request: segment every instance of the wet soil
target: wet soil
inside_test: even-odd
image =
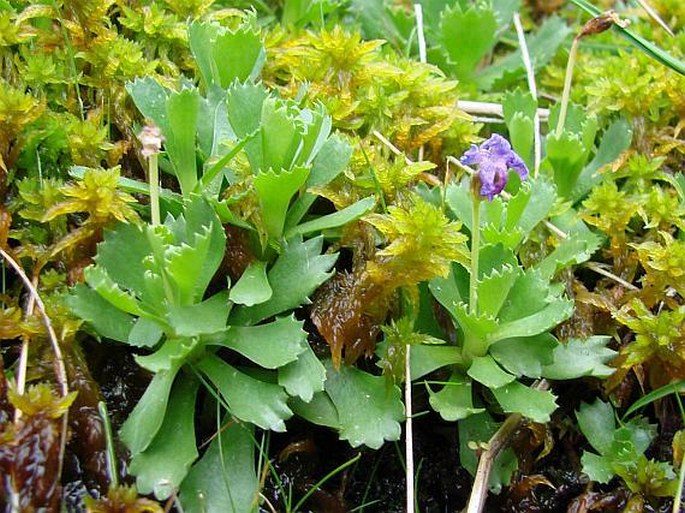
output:
[[[268,450],[272,469],[262,475],[263,494],[276,511],[285,513],[311,490],[316,488],[297,513],[404,513],[405,504],[404,440],[388,443],[378,450],[354,448],[339,440],[335,432],[293,418],[288,424],[288,433],[270,433]],[[524,425],[518,430],[511,443],[519,457],[520,467],[511,484],[498,495],[489,494],[485,511],[495,513],[551,513],[622,512],[634,497],[615,480],[605,486],[593,488],[579,469],[584,440],[570,420],[582,401],[592,401],[600,391],[599,382],[579,380],[554,386],[560,407],[548,426]],[[414,449],[417,478],[416,487],[418,510],[424,513],[459,513],[466,505],[473,482],[469,473],[460,466],[458,452],[459,442],[455,423],[445,422],[428,407],[425,391],[415,386],[414,412],[427,412],[416,417],[414,423]],[[87,364],[108,406],[113,432],[117,431],[146,388],[150,377],[138,367],[127,349],[86,340],[83,353],[88,355]],[[81,441],[82,447],[68,446],[63,490],[68,511],[81,512],[83,496],[87,493],[97,497],[106,491],[88,456],[88,440],[92,440],[91,455],[97,455],[101,447],[95,447],[98,436]],[[680,425],[676,420],[655,441],[647,456],[670,460],[670,440]],[[671,500],[662,500],[655,503],[644,503],[642,512],[664,513],[672,511]],[[126,450],[118,444],[117,451],[121,482],[126,482]],[[359,459],[341,471],[335,469],[354,458]],[[264,503],[259,513],[273,513]]]

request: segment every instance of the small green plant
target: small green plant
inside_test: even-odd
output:
[[[87,285],[78,285],[69,301],[72,309],[102,336],[154,352],[137,358],[139,364],[154,374],[152,382],[122,428],[121,436],[133,455],[130,471],[138,477],[138,489],[145,493],[154,492],[158,498],[166,498],[178,487],[197,456],[193,423],[195,396],[201,379],[217,392],[233,417],[266,429],[285,430],[284,420],[293,415],[286,403],[286,389],[306,397],[322,387],[324,370],[307,345],[302,323],[287,315],[267,324],[250,327],[254,322],[228,322],[232,308],[228,289],[223,286],[216,294],[206,295],[207,290],[223,258],[226,239],[219,219],[206,201],[196,195],[185,202],[182,215],[175,218],[168,216],[163,225],[142,227],[123,224],[108,234],[99,246],[95,266],[85,270]],[[285,248],[270,273],[271,284],[278,291],[254,318],[259,321],[298,306],[326,277],[336,255],[319,256],[320,238],[304,242],[295,240]],[[278,370],[280,385],[247,374],[215,355],[218,347],[229,348],[265,369]],[[299,286],[285,289],[279,280],[292,279]],[[235,310],[233,319],[245,318]]]
[[[563,295],[563,285],[552,281],[559,270],[588,259],[597,247],[598,241],[578,219],[569,236],[551,253],[531,267],[525,268],[519,263],[517,252],[534,228],[549,216],[556,201],[556,188],[543,176],[521,183],[506,202],[501,195],[508,180],[508,170],[513,168],[522,179],[527,177],[527,167],[502,137],[495,135],[478,148],[474,146],[461,161],[479,166],[479,171],[464,183],[450,185],[445,193],[446,204],[471,232],[471,258],[468,266],[453,264],[449,277],[430,280],[430,292],[450,315],[456,329],[457,346],[425,346],[423,359],[434,358],[433,365],[423,365],[422,374],[445,365],[446,351],[452,352],[449,378],[440,391],[429,389],[431,406],[447,420],[458,420],[462,443],[460,456],[463,466],[475,471],[475,458],[466,441],[487,441],[497,426],[473,391],[474,381],[486,388],[504,412],[520,414],[537,422],[547,422],[556,405],[553,393],[528,386],[525,380],[542,378],[565,379],[581,376],[607,377],[613,370],[605,365],[615,353],[604,347],[608,339],[600,337],[583,340],[558,341],[550,331],[572,314],[574,304]],[[498,468],[491,476],[490,486],[498,489],[516,467],[510,451],[500,460]]]
[[[670,463],[648,459],[644,454],[651,444],[656,434],[656,428],[641,417],[634,418],[617,426],[614,411],[610,404],[597,399],[593,404],[582,404],[576,415],[580,429],[596,452],[585,451],[582,456],[583,471],[590,479],[599,483],[607,483],[616,476],[621,478],[631,492],[642,495],[646,498],[653,497],[673,497],[676,492],[678,481]]]

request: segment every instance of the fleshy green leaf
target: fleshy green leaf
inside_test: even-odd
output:
[[[135,318],[123,312],[102,297],[95,291],[83,284],[76,284],[66,302],[75,314],[93,326],[99,335],[120,342],[128,342]]]
[[[129,467],[129,473],[137,477],[136,482],[138,492],[146,495],[153,493],[158,500],[165,500],[175,492],[187,474],[191,464],[195,461],[198,455],[196,446],[194,420],[195,414],[195,401],[198,385],[196,381],[188,379],[182,379],[173,387],[164,420],[155,438],[144,452],[134,456]]]
[[[527,192],[520,192],[512,197],[508,204],[506,228],[512,228],[517,227],[522,231],[525,238],[541,222],[548,217],[555,203],[557,196],[554,185],[546,178],[542,174],[534,178],[530,179],[523,184],[521,190]]]
[[[487,356],[474,358],[470,367],[467,372],[470,377],[491,389],[499,388],[508,384],[515,380],[515,376],[503,370],[491,356]]]
[[[335,135],[325,142],[312,164],[312,168],[304,187],[305,191],[313,187],[321,187],[327,185],[345,169],[352,155],[352,149],[349,143]],[[297,226],[317,198],[315,194],[308,192],[303,192],[293,203],[287,212],[286,227],[292,229]]]
[[[200,99],[200,121],[197,126],[199,147],[204,156],[213,158],[205,163],[206,170],[208,165],[213,165],[218,160],[234,150],[227,143],[236,143],[238,139],[229,122],[228,117],[226,99],[226,90],[217,86],[208,88],[205,97]],[[212,184],[212,192],[218,192],[212,180],[213,176],[208,177],[203,173],[202,182],[199,186]]]
[[[543,333],[532,337],[507,339],[502,340],[490,346],[489,351],[498,363],[510,372],[518,376],[525,376],[533,378],[538,378],[542,375],[543,367],[553,362],[553,353],[559,344],[551,333]]]
[[[233,84],[227,91],[227,104],[228,118],[231,126],[238,138],[242,140],[258,130],[261,120],[262,105],[268,96],[268,93],[262,84],[253,84],[248,82],[243,84],[237,83]],[[254,139],[247,145],[248,148],[260,148],[260,140]],[[254,170],[260,168],[251,157],[250,162]],[[249,158],[254,153],[246,150]]]
[[[601,484],[607,484],[615,475],[615,473],[612,461],[608,458],[586,451],[585,451],[581,458],[582,467],[583,471],[591,480]]]
[[[522,112],[516,112],[507,126],[509,130],[510,139],[513,150],[524,160],[529,167],[532,167],[533,163],[534,133],[534,122],[532,118],[528,118]]]
[[[311,401],[315,393],[323,391],[326,377],[326,372],[325,368],[308,345],[305,343],[306,349],[297,356],[297,360],[286,365],[278,369],[278,383],[285,388],[289,395],[299,397],[304,403]]]
[[[371,210],[374,206],[376,202],[375,197],[371,196],[358,201],[351,205],[331,214],[319,217],[307,222],[301,224],[287,231],[285,235],[286,239],[292,238],[295,235],[303,235],[339,227],[349,223],[359,218]]]
[[[454,182],[447,186],[445,195],[446,203],[450,209],[469,231],[472,231],[472,200],[467,182],[458,183]],[[483,212],[484,208],[483,203],[481,203],[481,218],[484,219]]]
[[[353,448],[363,444],[374,449],[380,448],[384,441],[399,440],[401,432],[400,423],[404,418],[404,408],[398,388],[394,386],[388,387],[385,379],[381,376],[374,376],[353,367],[342,366],[339,370],[334,369],[332,364],[329,360],[326,365],[327,371],[326,390],[338,412],[340,425],[340,438],[348,441]]]
[[[174,220],[168,219],[164,226],[172,229],[179,242],[185,238],[186,243],[174,246],[164,245],[164,273],[174,281],[174,293],[178,302],[182,305],[193,304],[201,299],[224,256],[226,238],[217,215],[204,199],[194,194],[184,206],[184,215]]]
[[[210,254],[212,242],[212,233],[210,227],[204,227],[201,232],[197,233],[191,246],[185,243],[178,246],[165,246],[164,264],[166,273],[173,281],[174,301],[181,305],[191,305],[200,299],[208,284],[209,265],[213,263]]]
[[[145,450],[150,444],[158,432],[164,419],[170,391],[180,365],[176,364],[170,370],[163,370],[155,374],[147,389],[121,428],[120,437],[134,456]]]
[[[291,199],[304,184],[310,171],[307,167],[296,166],[291,170],[280,169],[278,172],[273,170],[259,172],[254,179],[254,186],[260,202],[262,219],[269,238],[280,239],[283,232],[287,210]]]
[[[156,321],[141,317],[136,320],[129,334],[128,343],[134,346],[152,348],[160,341],[164,333],[164,327]]]
[[[607,347],[610,337],[606,336],[594,336],[585,340],[577,339],[571,339],[558,345],[553,352],[554,362],[543,367],[542,376],[557,380],[572,379],[584,376],[590,376],[605,378],[611,375],[616,370],[607,364],[616,357],[617,352]]]
[[[462,267],[456,264],[452,264],[449,276],[445,278],[438,277],[429,282],[429,290],[438,302],[449,312],[453,312],[459,305],[464,303],[468,300],[469,294],[468,288],[469,284],[469,275]]]
[[[457,306],[451,313],[457,321],[460,327],[471,335],[478,338],[487,346],[488,340],[498,329],[498,325],[495,319],[489,316],[475,314],[468,309],[467,305],[462,303]]]
[[[512,412],[521,413],[522,415],[540,423],[549,422],[551,413],[556,409],[555,395],[548,391],[538,390],[527,387],[516,381],[505,386],[491,391],[498,402],[505,412]]]
[[[200,97],[197,89],[184,89],[180,92],[169,94],[166,104],[167,118],[168,123],[167,127],[161,126],[165,140],[165,146],[184,196],[190,194],[195,188],[197,181],[196,141],[196,128],[198,120]]]
[[[286,430],[284,421],[292,416],[292,412],[286,404],[287,395],[280,386],[255,379],[245,374],[214,356],[207,356],[197,363],[197,368],[216,386],[226,403],[231,414],[244,421],[252,423],[264,429],[282,432]]]
[[[245,270],[239,279],[231,289],[229,298],[232,302],[248,306],[263,303],[271,298],[273,291],[267,279],[266,268],[266,263],[258,260],[249,265]]]
[[[86,281],[90,287],[94,290],[103,298],[121,311],[138,316],[144,313],[140,307],[138,302],[134,296],[120,289],[103,268],[99,266],[89,266],[84,271]]]
[[[314,393],[312,400],[306,402],[299,398],[295,398],[291,401],[291,405],[294,411],[297,415],[314,424],[329,427],[338,430],[340,429],[340,419],[336,407],[327,393],[324,392]]]
[[[169,96],[170,92],[151,77],[143,77],[127,84],[126,89],[133,99],[138,109],[146,118],[151,119],[161,128],[163,132],[168,131],[168,123],[166,107],[166,102]]]
[[[602,243],[602,238],[594,233],[588,231],[582,234],[572,234],[567,238],[562,240],[558,246],[546,257],[534,267],[540,270],[543,276],[550,280],[559,270],[572,265],[577,265],[589,260]]]
[[[494,272],[502,272],[503,268],[508,267],[514,268],[518,267],[518,262],[516,256],[513,251],[502,244],[483,244],[480,249],[480,261],[478,279],[482,280],[488,275]]]
[[[533,168],[534,125],[534,118],[538,104],[537,102],[528,91],[524,92],[518,88],[515,90],[505,94],[503,101],[503,112],[505,120],[509,133],[509,139],[515,152],[523,158],[529,168]]]
[[[462,363],[462,358],[459,350],[456,346],[438,345],[413,345],[411,349],[411,357],[410,361],[411,369],[411,377],[412,381],[418,379],[439,368],[449,365]]]
[[[506,323],[502,323],[490,336],[491,341],[501,340],[507,338],[528,337],[540,334],[550,330],[571,316],[573,312],[574,305],[573,301],[563,298],[559,298],[546,306],[541,310],[526,317]]]
[[[597,399],[593,404],[581,403],[580,409],[576,412],[576,416],[579,427],[594,449],[601,454],[609,454],[613,441],[616,424],[613,408],[610,404]]]
[[[293,166],[302,141],[301,130],[286,102],[276,98],[270,97],[263,102],[261,117],[261,135],[262,155],[259,170],[263,171],[270,170],[291,170]]]
[[[145,290],[143,282],[146,269],[144,262],[145,258],[151,253],[150,245],[142,228],[136,225],[120,223],[114,230],[104,232],[104,242],[98,244],[95,260],[96,264],[103,267],[114,282],[123,287],[135,293],[138,297],[142,297]]]
[[[264,63],[266,55],[260,36],[248,18],[234,31],[214,23],[202,22],[195,22],[190,25],[189,32],[189,38],[190,46],[205,84],[217,84],[224,90],[236,80],[243,82],[249,79],[256,80]]]
[[[307,303],[309,295],[313,293],[315,289],[331,276],[330,270],[337,259],[337,254],[320,255],[323,242],[322,236],[304,241],[298,238],[292,239],[285,244],[282,254],[268,273],[268,279],[274,292],[270,300],[250,307],[243,306],[234,308],[230,319],[232,323],[242,325],[250,325],[272,316]]]
[[[277,319],[267,324],[249,327],[233,326],[221,334],[207,340],[210,345],[218,345],[232,349],[238,352],[264,368],[275,369],[297,360],[299,355],[305,351],[307,346],[306,341],[307,334],[302,328],[304,322],[296,320],[293,315]]]
[[[629,124],[625,118],[619,118],[610,125],[604,133],[600,142],[599,147],[593,159],[582,171],[579,176],[571,193],[570,197],[574,202],[579,200],[589,193],[592,188],[601,182],[603,175],[599,172],[602,167],[616,160],[623,152],[629,148],[632,138],[632,131]]]
[[[485,315],[496,317],[504,303],[511,288],[515,282],[521,271],[519,267],[506,264],[501,268],[491,271],[487,276],[483,276],[479,281],[478,288],[478,311]]]
[[[228,417],[224,419],[224,427],[217,426],[217,434],[202,458],[191,470],[181,486],[180,500],[186,513],[254,513],[259,486],[259,481],[255,468],[255,449],[253,429],[251,425],[238,422]]]
[[[527,118],[532,120],[538,106],[537,102],[529,91],[524,91],[520,88],[515,88],[517,89],[505,93],[502,103],[503,111],[505,122],[509,125],[516,115],[520,114]]]
[[[546,158],[551,165],[554,172],[554,179],[559,195],[565,198],[569,197],[587,160],[588,153],[582,141],[578,135],[564,130],[559,136],[556,132],[548,134],[545,146],[546,154]]]
[[[168,338],[158,350],[150,354],[134,356],[136,363],[151,372],[156,373],[163,370],[168,371],[183,364],[188,355],[191,354],[198,344],[197,338]]]
[[[484,3],[472,4],[464,9],[458,2],[454,7],[445,9],[442,14],[440,23],[441,43],[449,58],[450,62],[454,64],[457,77],[462,78],[468,78],[480,61],[496,42],[497,21],[494,12],[490,6]]]
[[[499,314],[500,321],[505,322],[523,318],[541,310],[546,306],[550,293],[550,289],[548,281],[544,279],[540,271],[529,270],[519,276],[511,290],[508,297]]]
[[[454,372],[441,391],[433,392],[429,387],[429,400],[431,407],[441,415],[441,417],[447,421],[456,421],[464,419],[470,416],[484,411],[484,408],[474,408],[472,400],[472,385],[471,381]]]
[[[223,291],[200,303],[182,306],[170,305],[167,308],[167,321],[173,330],[175,335],[179,337],[195,337],[206,334],[210,334],[219,332],[225,329],[229,313],[231,308],[231,304],[228,299],[228,291]]]

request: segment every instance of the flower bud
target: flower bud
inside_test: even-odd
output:
[[[142,130],[138,137],[142,145],[141,154],[144,158],[148,158],[159,153],[160,152],[162,143],[164,139],[159,128],[153,124],[146,124]]]

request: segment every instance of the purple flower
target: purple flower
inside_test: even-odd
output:
[[[528,168],[520,157],[513,151],[509,142],[499,134],[494,134],[479,146],[474,145],[461,156],[460,162],[465,165],[478,165],[478,176],[481,186],[480,195],[491,200],[504,189],[508,180],[508,170],[512,169],[517,172],[521,179],[525,180],[528,176]]]

